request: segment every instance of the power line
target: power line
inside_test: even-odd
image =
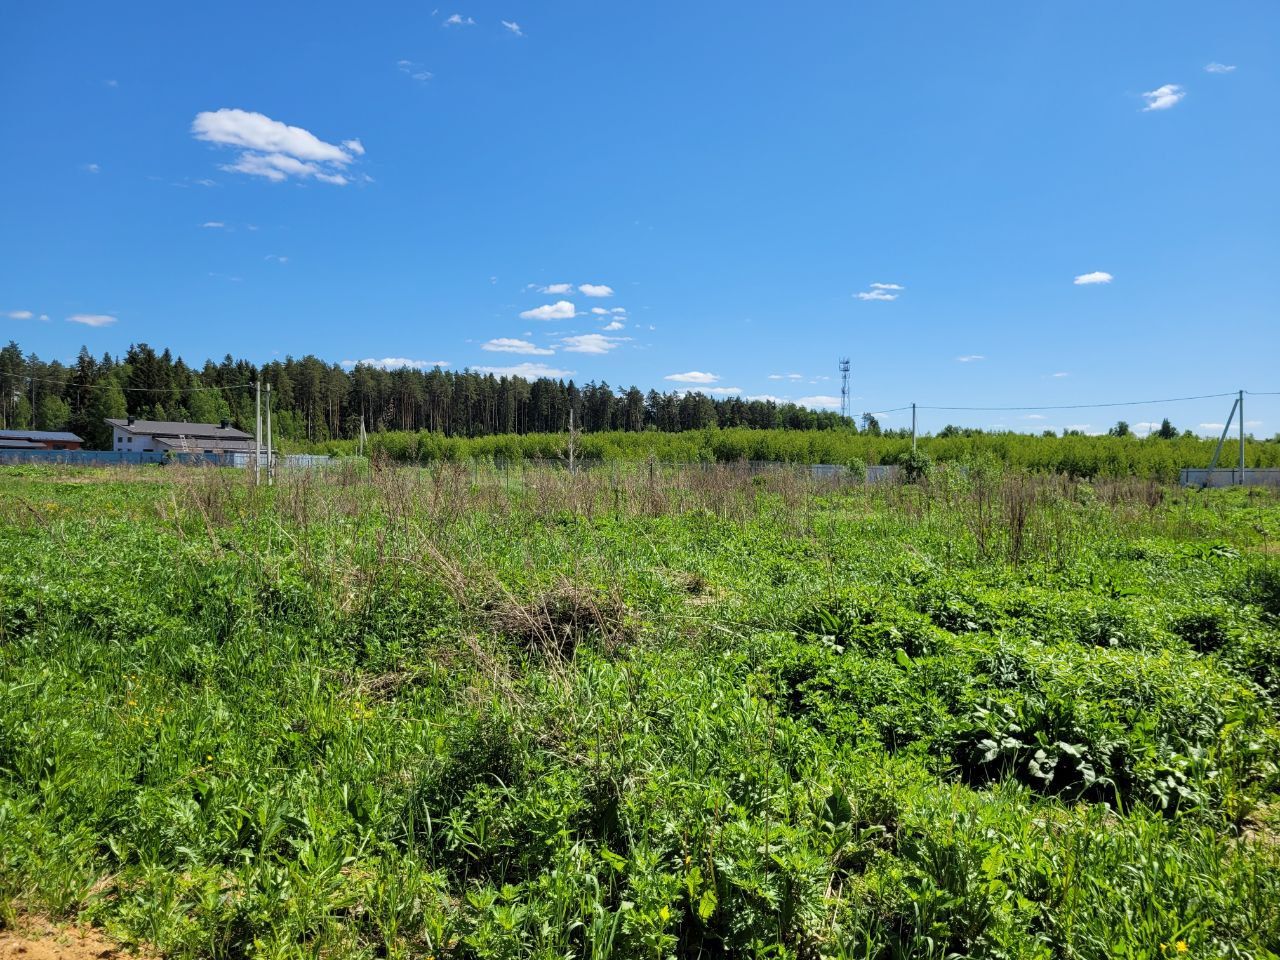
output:
[[[119,389],[125,392],[174,392],[181,393],[221,390],[253,389],[253,383],[239,385],[217,386],[161,387],[129,387],[117,385]],[[23,376],[22,379],[43,383],[56,384],[68,389],[110,389],[112,385],[103,383],[85,384],[78,384],[71,380],[64,380],[27,376]]]
[[[942,411],[990,411],[1061,410],[1104,408],[1159,404],[1208,399],[1217,399],[1237,396],[1237,391],[1233,392],[1149,400],[1061,405],[1017,406],[934,406],[920,405],[918,409]]]

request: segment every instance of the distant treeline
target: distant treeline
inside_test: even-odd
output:
[[[0,351],[0,428],[68,429],[84,437],[91,447],[108,449],[111,435],[103,419],[131,415],[145,419],[217,422],[225,418],[245,429],[253,429],[255,380],[272,386],[273,430],[280,439],[314,443],[359,436],[362,418],[366,432],[429,431],[448,438],[471,438],[507,434],[554,433],[567,430],[572,409],[575,427],[587,433],[602,431],[683,431],[714,427],[748,427],[756,429],[825,430],[852,424],[835,413],[765,400],[719,399],[697,392],[677,393],[643,392],[634,386],[620,391],[604,383],[499,376],[468,371],[385,370],[361,364],[348,371],[312,356],[273,362],[260,368],[227,355],[219,364],[208,360],[199,369],[145,344],[132,345],[124,356],[95,358],[83,347],[74,365],[42,360],[11,342]]]
[[[1064,473],[1080,477],[1140,476],[1173,481],[1182,467],[1208,467],[1217,441],[1184,434],[1165,437],[1154,434],[1141,440],[1130,434],[1053,436],[951,429],[943,434],[919,439],[919,450],[936,462],[996,461],[1018,471]],[[904,463],[911,453],[910,437],[845,430],[760,430],[744,428],[706,429],[676,433],[611,431],[578,437],[574,455],[583,460],[654,460],[671,463],[763,461],[857,465]],[[518,462],[526,460],[565,460],[568,441],[564,433],[491,436],[471,439],[451,438],[427,432],[389,432],[369,437],[365,453],[402,463],[483,460]],[[1248,467],[1280,467],[1280,442],[1249,439],[1245,448]],[[354,441],[338,441],[315,446],[315,451],[343,455],[357,452]],[[1224,449],[1222,466],[1235,466],[1238,448],[1234,443]]]

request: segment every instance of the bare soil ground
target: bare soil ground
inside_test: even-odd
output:
[[[148,957],[156,955],[134,952],[109,939],[100,931],[84,925],[56,925],[39,917],[22,917],[13,928],[0,929],[0,960],[105,960]]]

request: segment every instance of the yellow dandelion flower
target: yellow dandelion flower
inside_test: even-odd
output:
[[[1177,953],[1182,954],[1188,952],[1188,944],[1183,940],[1178,940],[1175,944],[1175,949]]]

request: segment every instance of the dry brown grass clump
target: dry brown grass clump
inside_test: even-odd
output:
[[[521,643],[527,650],[552,659],[570,659],[581,642],[596,638],[606,651],[611,652],[635,639],[636,629],[628,609],[617,594],[598,591],[563,579],[541,596],[528,601],[521,601],[509,593],[485,606],[483,618],[492,631]]]

